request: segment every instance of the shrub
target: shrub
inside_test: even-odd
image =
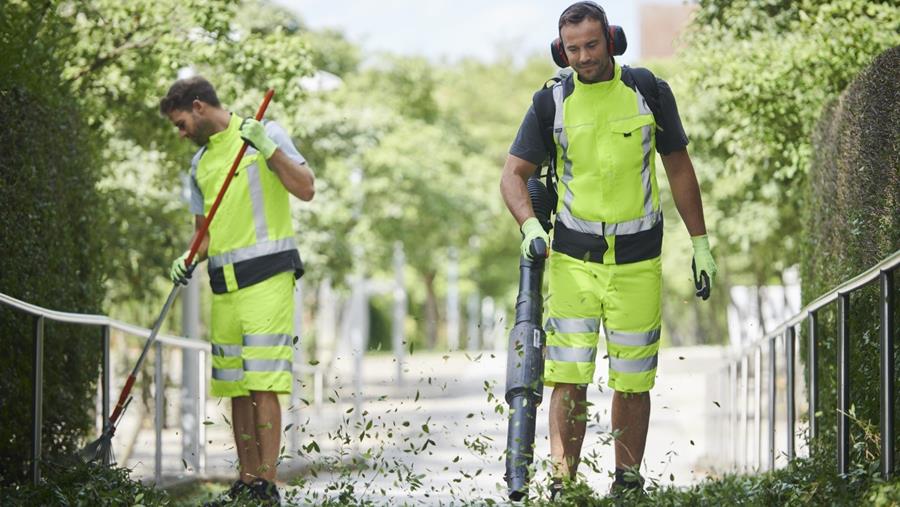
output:
[[[0,114],[6,126],[0,130],[0,241],[4,263],[0,272],[0,292],[47,308],[76,312],[99,312],[104,295],[102,239],[98,231],[107,213],[95,190],[98,175],[94,137],[60,81],[59,69],[50,50],[32,40],[42,14],[38,8],[27,16],[6,16],[12,11],[24,9],[23,4],[14,4],[0,16],[0,53],[17,57],[0,59]],[[44,359],[43,447],[45,454],[66,454],[74,452],[93,423],[92,410],[101,349],[100,330],[48,322],[45,326]],[[31,404],[34,318],[0,306],[0,355],[4,363],[0,384],[0,483],[17,482],[28,475],[31,440]]]
[[[900,139],[897,128],[900,122],[900,47],[896,47],[879,55],[825,111],[813,136],[814,155],[805,202],[804,256],[801,264],[804,304],[878,263],[900,247]],[[878,459],[877,439],[866,439],[862,429],[879,421],[879,347],[878,288],[876,284],[851,295],[850,335],[851,347],[851,398],[858,424],[853,426],[852,441],[864,445],[852,445],[855,460]],[[836,412],[836,312],[831,308],[821,314],[819,348],[821,360],[819,371],[824,455],[833,460]],[[801,340],[804,351],[807,342]]]
[[[171,504],[168,495],[164,492],[130,479],[130,470],[93,464],[71,463],[67,466],[50,465],[48,479],[37,487],[29,483],[4,487],[0,491],[0,505],[57,505],[87,507],[123,505],[163,506]]]

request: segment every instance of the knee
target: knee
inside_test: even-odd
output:
[[[564,402],[582,402],[586,400],[587,385],[581,384],[555,383],[553,390],[552,398]]]
[[[251,396],[253,403],[257,408],[257,411],[261,410],[265,411],[272,410],[276,410],[280,409],[280,405],[277,393],[266,391],[251,391]]]

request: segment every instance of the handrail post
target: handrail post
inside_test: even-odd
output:
[[[785,331],[786,367],[787,384],[786,385],[787,392],[786,397],[787,406],[786,410],[787,422],[787,456],[788,460],[793,460],[795,456],[795,359],[795,330],[793,326],[789,326]]]
[[[818,398],[818,342],[817,338],[818,326],[818,313],[812,310],[809,314],[808,335],[809,333],[808,356],[808,367],[809,371],[808,388],[808,394],[810,439],[815,440],[818,436],[818,424],[817,420]]]
[[[101,375],[101,413],[102,415],[100,431],[103,432],[110,416],[110,327],[107,325],[101,327],[101,346],[102,352]],[[109,453],[102,453],[103,465],[109,465]]]
[[[849,449],[850,445],[849,430],[850,388],[849,367],[850,363],[849,336],[850,332],[849,325],[850,297],[849,293],[841,293],[838,297],[838,345],[837,349],[838,375],[837,454],[838,468],[839,475],[846,476],[849,469]]]
[[[741,430],[740,440],[741,442],[741,450],[740,454],[742,463],[741,468],[745,473],[749,467],[748,447],[749,447],[748,425],[749,419],[749,356],[743,355],[740,362],[741,374],[741,395],[742,401],[740,426]]]
[[[729,363],[729,379],[728,384],[729,392],[727,404],[728,404],[728,427],[730,455],[730,459],[732,470],[736,472],[737,466],[737,443],[736,426],[737,386],[737,362],[733,360]]]
[[[198,430],[199,448],[198,471],[201,476],[205,477],[206,469],[206,408],[207,378],[206,374],[207,352],[201,350],[198,354],[198,371],[199,377],[198,386],[199,384],[198,395],[199,399],[198,404]]]
[[[154,471],[155,483],[158,488],[161,484],[162,474],[162,431],[164,412],[163,413],[164,397],[164,383],[163,372],[162,343],[157,341],[155,344],[155,391],[154,399],[155,411],[155,452]]]
[[[762,370],[762,351],[761,347],[754,348],[755,362],[754,378],[755,390],[754,431],[755,436],[754,440],[755,446],[754,457],[754,469],[758,472],[761,468],[761,449],[762,433],[761,420],[762,400],[761,396]]]
[[[32,436],[32,475],[34,485],[38,485],[41,480],[40,466],[42,445],[42,413],[43,391],[43,352],[44,330],[44,316],[35,318],[33,349],[34,354],[32,375],[33,385],[32,414],[33,419]]]
[[[769,340],[769,368],[768,391],[768,403],[769,407],[768,414],[768,470],[775,470],[775,435],[776,431],[775,424],[776,400],[776,339],[773,335]]]
[[[885,270],[880,273],[881,345],[881,425],[880,429],[881,437],[881,476],[886,480],[890,479],[893,474],[895,453],[894,448],[894,421],[895,411],[894,400],[895,390],[894,377],[895,373],[894,356],[894,327],[895,323],[893,314],[894,300],[894,287],[893,270]]]

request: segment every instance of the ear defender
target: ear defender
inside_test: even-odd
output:
[[[611,56],[619,56],[623,54],[627,48],[627,39],[624,31],[622,27],[615,25],[610,25],[607,36],[608,44],[608,51]],[[570,65],[560,38],[556,38],[550,45],[552,58],[556,65],[562,68],[569,67]]]
[[[551,54],[554,62],[561,68],[565,68],[569,66],[569,63],[563,47],[562,46],[562,42],[560,38],[556,38],[556,39],[552,41],[550,46],[551,50]]]
[[[610,25],[608,39],[610,43],[609,52],[612,56],[618,56],[623,55],[627,48],[627,41],[625,33],[622,27],[615,25]]]

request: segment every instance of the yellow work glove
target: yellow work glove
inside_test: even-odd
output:
[[[174,284],[186,285],[191,276],[196,263],[193,263],[190,267],[186,266],[186,261],[189,255],[189,251],[185,251],[182,255],[177,258],[172,264],[170,274],[170,278]]]
[[[240,127],[240,132],[241,138],[247,142],[263,155],[265,159],[269,159],[277,148],[277,144],[266,134],[264,125],[260,122],[252,118],[245,118]]]
[[[692,263],[693,278],[696,290],[696,296],[708,300],[717,271],[717,267],[710,250],[709,241],[707,235],[691,237],[694,253]]]
[[[535,260],[532,251],[543,252],[545,257],[549,255],[549,245],[550,243],[549,236],[536,217],[531,217],[524,222],[521,227],[521,231],[523,235],[523,240],[520,248],[522,256],[530,260]],[[532,248],[532,243],[538,239],[544,242],[543,249]]]

